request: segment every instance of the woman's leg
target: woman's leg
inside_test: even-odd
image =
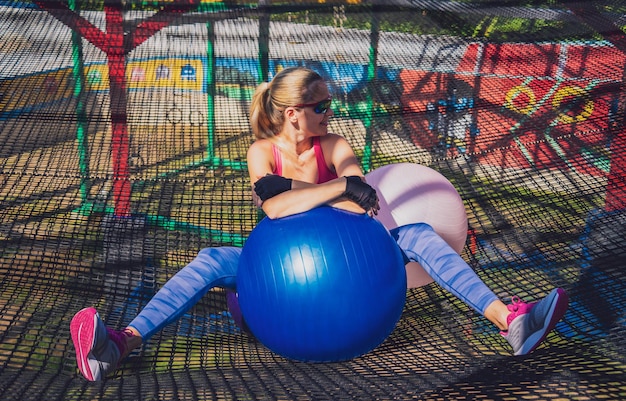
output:
[[[419,223],[399,227],[391,230],[391,234],[410,260],[418,262],[429,275],[441,286],[459,298],[482,315],[490,304],[498,300],[497,296],[490,290],[467,263],[426,223]]]
[[[471,268],[428,224],[420,223],[404,226],[391,230],[391,234],[396,240],[408,259],[418,262],[437,283],[458,297],[501,329],[501,333],[510,344],[515,355],[523,355],[532,352],[546,337],[564,315],[568,306],[568,297],[563,289],[556,288],[538,302],[526,303],[514,297],[512,304],[506,305],[487,287]]]
[[[233,247],[221,247],[219,248],[207,248],[200,251],[196,258],[165,283],[134,320],[129,324],[129,328],[135,329],[145,342],[154,334],[167,325],[177,320],[202,298],[209,290],[215,287],[222,287],[235,288],[237,270],[241,248]]]
[[[76,351],[77,363],[80,371],[87,380],[94,381],[103,379],[109,371],[115,369],[120,361],[159,330],[178,319],[195,304],[211,289],[218,286],[234,288],[236,284],[236,276],[241,248],[229,247],[203,249],[194,260],[165,283],[127,328],[121,331],[112,330],[106,327],[93,307],[85,308],[77,313],[70,324],[70,331]]]

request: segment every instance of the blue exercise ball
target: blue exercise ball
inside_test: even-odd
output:
[[[385,340],[393,330],[402,313],[406,295],[406,274],[399,248],[382,224],[365,214],[357,214],[330,207],[320,207],[304,213],[277,219],[264,218],[252,231],[242,250],[237,277],[238,302],[247,326],[255,337],[269,349],[286,358],[310,362],[334,362],[348,360],[371,351]]]

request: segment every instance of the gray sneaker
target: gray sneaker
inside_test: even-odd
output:
[[[107,373],[116,368],[119,362],[121,356],[126,350],[126,337],[131,336],[131,332],[121,331],[115,331],[107,328],[99,317],[96,309],[90,307],[81,310],[74,316],[70,324],[70,331],[72,339],[76,352],[76,358],[78,367],[82,375],[89,381],[98,381],[103,379]]]
[[[525,303],[518,298],[514,297],[511,304],[507,306],[511,313],[507,316],[508,330],[501,333],[513,348],[514,355],[524,355],[533,351],[547,336],[549,332],[553,330],[557,323],[564,315],[568,306],[568,297],[563,289],[558,288],[553,290],[550,294],[538,302],[530,303]]]

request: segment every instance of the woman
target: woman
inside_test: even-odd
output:
[[[256,140],[248,150],[247,157],[253,200],[272,219],[308,211],[323,204],[359,213],[377,214],[378,208],[377,192],[366,184],[355,154],[345,139],[328,131],[328,121],[333,115],[329,90],[321,76],[309,69],[297,67],[281,70],[270,83],[261,84],[255,92],[250,109],[250,121]],[[133,350],[166,325],[178,319],[211,289],[217,286],[235,288],[235,278],[241,249],[234,247],[204,248],[194,260],[169,280],[126,329],[117,331],[106,328],[94,308],[83,309],[74,316],[70,325],[79,370],[89,380],[100,380]],[[432,279],[459,298],[498,327],[511,346],[515,355],[527,354],[536,348],[564,315],[569,301],[563,289],[556,289],[539,302],[525,303],[516,298],[507,306],[489,289],[455,251],[450,248],[427,224],[421,223],[396,228],[390,232],[404,253],[408,274],[421,265]]]

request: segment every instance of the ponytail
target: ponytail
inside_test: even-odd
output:
[[[274,125],[269,117],[273,114],[271,109],[273,109],[270,96],[270,83],[264,82],[257,87],[252,97],[250,108],[250,122],[253,133],[257,139],[268,138],[275,134]]]
[[[284,122],[284,116],[283,112],[287,107],[302,103],[307,103],[311,101],[313,95],[312,90],[314,83],[323,79],[319,74],[307,68],[301,67],[284,68],[273,78],[271,83],[262,83],[258,85],[252,97],[249,113],[252,132],[257,139],[266,139],[274,137],[282,129]]]

